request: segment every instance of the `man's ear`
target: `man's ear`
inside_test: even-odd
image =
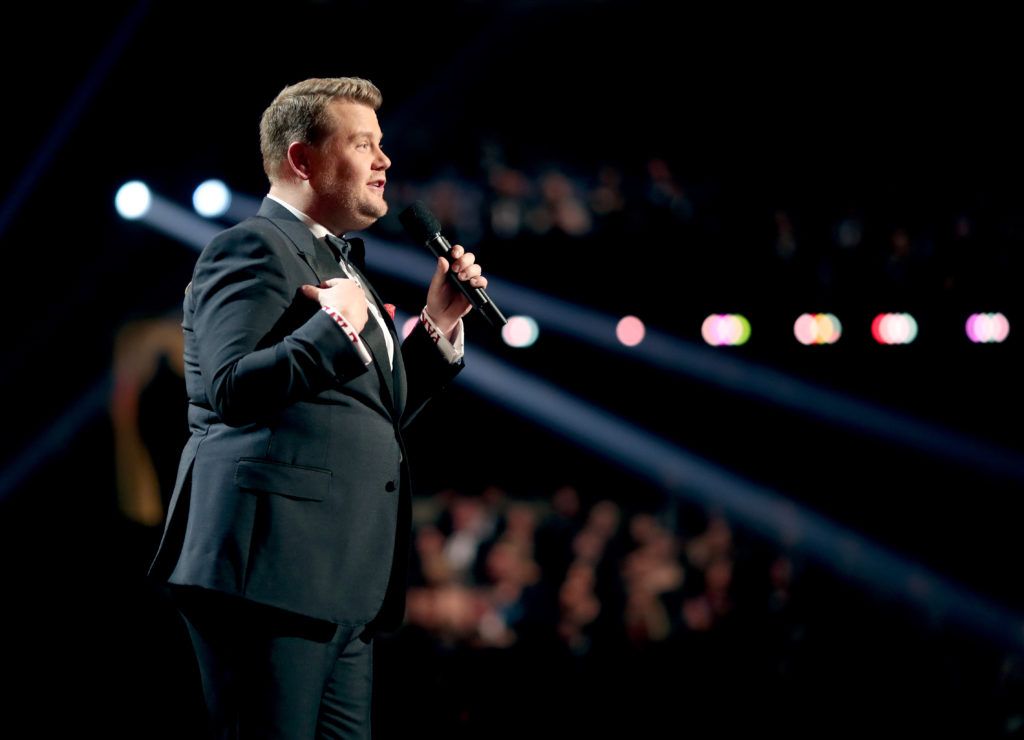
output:
[[[313,152],[311,146],[302,142],[294,141],[289,145],[286,155],[286,160],[289,171],[296,177],[303,180],[309,180],[311,176]]]

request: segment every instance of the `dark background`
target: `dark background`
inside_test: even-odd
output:
[[[164,196],[186,205],[197,182],[213,176],[254,197],[266,191],[258,150],[258,116],[282,86],[312,76],[364,75],[380,87],[391,192],[445,178],[486,188],[485,154],[536,175],[552,168],[591,183],[603,165],[617,168],[634,192],[643,192],[651,159],[666,161],[693,203],[695,217],[680,224],[641,204],[616,226],[578,239],[556,234],[470,243],[489,273],[613,314],[632,313],[671,335],[699,343],[701,321],[709,312],[742,312],[755,326],[750,344],[726,351],[1015,452],[1022,452],[1019,339],[1024,144],[1018,103],[1019,60],[1007,18],[931,14],[905,17],[840,7],[824,15],[737,11],[716,17],[695,10],[633,2],[298,3],[151,3],[76,118],[67,109],[135,3],[71,8],[29,7],[4,25],[6,147],[0,193],[26,195],[3,231],[7,333],[0,382],[7,407],[2,463],[9,466],[109,369],[116,330],[130,320],[175,313],[196,256],[191,249],[114,213],[112,196],[124,181],[139,177]],[[1020,481],[869,438],[547,333],[530,350],[508,350],[471,316],[467,362],[479,346],[895,549],[1021,614]],[[129,525],[116,511],[109,419],[101,412],[0,503],[7,650],[17,706],[43,721],[108,730],[109,735],[185,737],[196,702],[183,634],[159,594],[141,580],[154,535]],[[669,495],[456,386],[423,417],[411,440],[423,491],[453,486],[472,493],[493,482],[529,499],[570,481],[588,496],[654,508]],[[947,643],[922,647],[895,672],[865,659],[847,674],[826,659],[801,675],[841,713],[849,709],[837,696],[879,681],[898,690],[928,679],[927,661],[957,644],[957,679],[927,689],[948,705],[978,693],[983,711],[956,714],[966,728],[1010,735],[999,704],[969,670],[1007,648],[950,627]],[[877,658],[922,628],[917,614],[859,605],[850,616],[822,624],[854,625]],[[836,346],[804,348],[791,339],[794,316],[819,309],[841,316],[845,334]],[[911,311],[922,326],[918,341],[907,347],[879,347],[867,329],[882,310]],[[1002,311],[1013,327],[1003,345],[973,345],[963,336],[963,320],[974,311]],[[852,213],[864,224],[864,254],[853,261],[836,255],[835,226]],[[445,702],[445,693],[407,680],[388,684],[391,705]],[[903,278],[886,271],[888,239],[899,228],[909,234],[914,260]],[[181,443],[180,426],[156,424],[148,433],[172,467]],[[774,247],[780,210],[795,224],[797,257],[781,261]],[[61,120],[73,124],[36,180],[24,178]],[[381,288],[409,313],[418,310],[423,292],[380,278]],[[671,704],[653,688],[616,717]],[[459,723],[440,712],[419,728],[427,735]],[[478,666],[469,660],[450,669],[454,692]],[[388,648],[383,671],[403,671],[402,655]],[[460,435],[468,416],[488,435]],[[464,464],[448,467],[456,444]]]

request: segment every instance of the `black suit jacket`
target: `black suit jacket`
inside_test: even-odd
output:
[[[201,253],[184,300],[185,363],[191,437],[183,450],[164,535],[150,573],[173,584],[211,589],[335,623],[393,630],[402,620],[411,518],[410,480],[401,432],[426,401],[461,369],[462,363],[450,364],[419,324],[402,344],[378,297],[366,281],[395,341],[394,371],[390,370],[382,333],[371,315],[361,336],[375,359],[367,368],[351,341],[317,303],[302,296],[299,287],[344,275],[327,246],[280,204],[266,198],[257,216],[217,235]],[[352,261],[359,263],[363,245],[353,239]]]

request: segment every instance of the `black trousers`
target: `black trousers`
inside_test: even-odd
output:
[[[372,640],[363,635],[363,627],[344,627],[203,589],[174,587],[173,598],[188,627],[198,663],[213,737],[219,740],[316,740],[334,738],[368,740],[371,736],[372,662]]]

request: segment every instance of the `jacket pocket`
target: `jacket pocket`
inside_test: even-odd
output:
[[[316,501],[323,501],[328,495],[332,479],[331,470],[300,466],[257,459],[241,458],[236,466],[235,482],[240,488],[271,493],[294,499]]]

